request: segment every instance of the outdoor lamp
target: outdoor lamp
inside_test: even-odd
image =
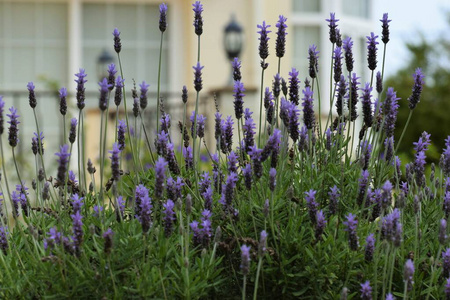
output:
[[[104,49],[97,59],[97,75],[99,80],[101,80],[109,75],[107,71],[108,65],[114,62],[114,59],[112,55],[105,49]]]

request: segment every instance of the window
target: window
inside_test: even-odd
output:
[[[1,1],[0,6],[0,66],[0,89],[17,90],[26,90],[26,84],[30,81],[38,82],[40,78],[50,81],[56,81],[61,85],[67,84],[67,38],[67,4],[59,3]]]
[[[293,10],[296,12],[320,12],[321,8],[321,0],[294,0],[293,3]]]
[[[294,52],[293,63],[299,72],[299,74],[303,77],[309,76],[308,70],[309,66],[308,54],[309,46],[316,45],[318,51],[321,51],[320,38],[320,26],[296,26],[293,33],[294,37],[293,39],[294,43]],[[321,55],[319,52],[319,57]]]
[[[159,23],[159,9],[157,5],[132,4],[110,4],[84,3],[83,8],[83,65],[88,75],[87,89],[94,90],[98,89],[99,74],[97,74],[96,63],[99,56],[105,49],[115,58],[115,63],[118,64],[117,57],[113,47],[113,40],[112,31],[117,27],[121,33],[122,49],[120,55],[126,83],[129,87],[134,78],[138,84],[144,80],[155,88],[157,84],[157,76],[159,57],[160,38]],[[166,39],[163,44],[164,49],[162,57],[161,84],[163,89],[168,85],[168,57],[167,53],[168,43]]]
[[[366,19],[370,18],[370,7],[371,1],[369,0],[344,0],[343,3],[343,7],[344,13],[348,15],[357,17],[366,18]]]

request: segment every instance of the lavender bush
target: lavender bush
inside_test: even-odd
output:
[[[367,35],[367,60],[372,79],[366,83],[355,72],[351,37],[342,40],[336,15],[332,12],[329,19],[331,56],[330,94],[321,96],[318,79],[320,51],[314,44],[305,55],[310,63],[308,69],[280,74],[280,66],[289,38],[286,17],[280,16],[277,24],[259,24],[259,55],[261,59],[260,116],[258,125],[247,107],[240,67],[246,65],[236,58],[233,62],[235,116],[224,116],[219,112],[205,116],[198,113],[198,99],[202,89],[200,50],[194,65],[195,79],[190,89],[197,91],[195,105],[188,100],[187,87],[182,87],[179,100],[185,111],[183,120],[171,120],[170,115],[159,109],[159,82],[157,100],[147,97],[148,85],[142,81],[139,92],[123,75],[120,57],[122,43],[119,29],[114,29],[111,43],[120,64],[108,66],[108,77],[100,81],[99,106],[101,117],[100,163],[97,167],[83,153],[85,84],[89,78],[82,68],[75,76],[78,118],[73,118],[65,129],[64,142],[59,149],[52,161],[43,161],[44,133],[39,130],[40,119],[36,118],[36,132],[32,149],[37,164],[31,190],[20,180],[21,166],[15,159],[15,170],[5,170],[3,151],[13,151],[19,142],[20,113],[13,107],[6,109],[0,95],[0,147],[2,158],[0,225],[1,298],[244,298],[297,298],[328,299],[360,297],[364,299],[424,298],[442,299],[450,296],[450,248],[447,225],[450,214],[450,136],[443,152],[440,167],[427,172],[427,151],[431,141],[426,131],[416,140],[414,161],[402,164],[397,154],[398,145],[393,136],[399,105],[409,105],[412,111],[420,102],[425,75],[417,68],[409,104],[397,97],[394,87],[383,87],[384,58],[389,37],[389,19],[386,13],[381,20],[381,44],[374,32]],[[141,113],[151,101],[158,107],[157,123],[149,124],[157,133],[156,141],[149,141]],[[192,34],[197,36],[199,47],[204,25],[202,4],[198,1],[193,4],[194,17]],[[125,118],[116,113],[116,127],[108,129],[103,117],[109,110],[111,96],[117,109],[123,104]],[[264,74],[272,71],[266,60],[271,53],[276,53],[278,64],[271,87],[263,86]],[[160,4],[160,20],[153,20],[163,36],[170,23],[167,5]],[[66,121],[68,91],[62,87],[59,94],[61,118]],[[323,99],[332,101],[327,120],[317,120]],[[28,86],[31,110],[41,104],[31,81]],[[178,122],[182,140],[174,140],[174,123]],[[127,109],[126,90],[132,90],[132,109]],[[215,148],[207,150],[203,141],[215,138]],[[45,168],[57,163],[57,174],[48,174]],[[206,118],[215,118],[215,128],[206,127]],[[268,49],[269,38],[276,39],[276,49]],[[108,130],[115,133],[113,143],[106,139]],[[7,181],[13,171],[20,182]],[[152,163],[148,169],[141,164],[145,157]],[[201,155],[210,156],[210,163],[201,162]],[[100,172],[100,182],[95,182],[95,172]],[[270,34],[270,27],[276,29],[276,37]],[[79,156],[73,155],[75,143]]]

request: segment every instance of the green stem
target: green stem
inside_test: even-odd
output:
[[[403,138],[410,121],[413,111],[414,110],[410,110],[408,117],[408,118],[404,127],[402,133],[395,149],[395,153],[397,153],[398,150],[401,142]]]
[[[260,257],[258,263],[257,271],[256,276],[254,291],[253,295],[253,299],[255,300],[257,299],[257,295],[259,279],[260,272],[262,264],[263,259],[264,258]]]
[[[159,123],[160,105],[160,86],[161,72],[162,58],[162,54],[163,36],[163,32],[161,32],[160,45],[159,61],[158,74],[157,94],[157,116],[156,121],[157,129],[157,133],[159,133]]]
[[[258,147],[262,146],[261,145],[261,133],[262,117],[263,97],[263,93],[264,77],[264,73],[265,69],[263,68],[262,67],[261,77],[260,96],[260,111],[259,122],[258,141]],[[262,63],[263,66],[265,64],[265,60],[263,60]]]

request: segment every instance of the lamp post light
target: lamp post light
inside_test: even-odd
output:
[[[97,75],[100,81],[104,79],[102,78],[107,78],[108,75],[107,70],[108,65],[114,62],[114,57],[105,49],[103,49],[102,53],[98,56],[97,61]]]
[[[239,57],[243,47],[243,27],[238,24],[234,15],[232,15],[231,20],[226,26],[224,30],[224,45],[228,59],[231,61],[236,57]],[[228,85],[233,85],[233,70],[231,67],[231,74]]]

